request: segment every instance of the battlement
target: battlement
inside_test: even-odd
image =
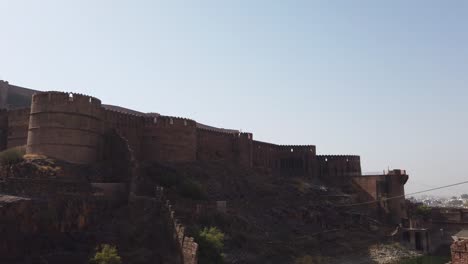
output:
[[[338,160],[355,161],[360,161],[360,156],[358,155],[317,155],[317,158],[321,161],[327,161]]]
[[[315,154],[315,149],[317,148],[313,145],[277,145],[276,149],[280,151],[295,152],[311,152]]]
[[[114,128],[125,127],[129,127],[138,128],[142,126],[144,122],[143,115],[139,115],[134,113],[131,113],[109,109],[104,109],[104,120],[111,126],[116,127]]]
[[[145,116],[144,119],[145,126],[152,126],[156,127],[165,126],[170,126],[172,125],[177,126],[181,126],[196,127],[196,123],[194,120],[186,118],[180,117],[169,116],[157,115],[159,116],[153,115],[155,116]]]
[[[315,154],[316,150],[316,146],[314,145],[279,145],[271,143],[264,142],[258,141],[253,141],[254,145],[254,148],[259,149],[275,151],[288,152],[310,152]]]
[[[54,91],[47,91],[45,92],[41,92],[33,94],[33,103],[36,102],[40,103],[43,102],[53,103],[54,102],[62,102],[64,101],[69,102],[73,102],[77,104],[89,104],[94,105],[100,107],[102,101],[95,97],[79,93],[68,92]]]
[[[197,131],[203,133],[209,133],[219,135],[219,136],[232,137],[234,138],[239,137],[243,134],[248,137],[248,135],[253,135],[249,133],[248,133],[228,132],[230,131],[222,130],[218,130],[209,128],[205,128],[197,127]]]
[[[144,114],[140,114],[129,112],[121,111],[114,109],[104,108],[104,112],[105,112],[109,115],[113,115],[121,117],[126,117],[124,116],[133,117],[142,117],[146,116]]]

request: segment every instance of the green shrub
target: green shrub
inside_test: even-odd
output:
[[[424,219],[428,219],[430,217],[431,213],[431,208],[429,206],[423,205],[421,205],[416,208],[416,210],[415,215]]]
[[[23,161],[23,157],[25,154],[25,148],[26,147],[22,146],[20,147],[16,147],[5,150],[1,152],[0,153],[0,165],[10,165]]]
[[[108,244],[104,244],[96,248],[97,253],[96,251],[95,255],[90,261],[91,264],[120,264],[122,263],[121,258],[118,254],[116,247]]]
[[[219,230],[218,228],[214,227],[210,227],[208,228],[204,228],[197,233],[195,239],[199,246],[199,264],[219,264],[223,263],[223,256],[222,252],[224,245],[224,233]]]
[[[201,185],[198,183],[189,179],[185,179],[185,180],[181,182],[177,189],[180,195],[184,197],[196,200],[201,200],[205,198],[205,193]]]

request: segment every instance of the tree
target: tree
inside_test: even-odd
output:
[[[108,244],[104,244],[99,247],[96,248],[97,253],[96,251],[95,257],[91,258],[90,263],[95,264],[122,264],[121,258],[118,254],[116,247]]]
[[[429,219],[430,215],[431,215],[431,211],[432,211],[430,207],[425,205],[421,205],[416,208],[415,215],[417,217],[419,217],[425,220]]]
[[[196,240],[199,245],[199,263],[204,264],[218,264],[223,263],[223,256],[222,251],[224,244],[224,233],[219,230],[218,228],[214,227],[207,228],[203,228],[196,236]]]
[[[468,199],[468,194],[462,194],[461,197],[463,199]]]

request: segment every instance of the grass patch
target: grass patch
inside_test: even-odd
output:
[[[0,153],[0,165],[5,166],[12,165],[20,162],[24,160],[23,156],[25,155],[25,148],[26,147],[22,146],[20,147],[16,147],[5,150],[1,152]]]

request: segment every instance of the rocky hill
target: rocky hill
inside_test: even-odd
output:
[[[1,219],[8,232],[0,248],[2,259],[11,262],[31,261],[48,260],[44,263],[87,263],[96,246],[105,243],[116,245],[125,263],[184,263],[182,244],[176,241],[173,234],[179,232],[179,222],[184,226],[184,236],[193,237],[201,245],[198,251],[199,263],[213,263],[213,256],[219,253],[225,263],[299,263],[308,258],[325,263],[333,263],[344,256],[355,255],[360,258],[370,258],[368,247],[384,239],[389,229],[370,219],[338,206],[344,202],[348,202],[352,194],[307,178],[299,177],[280,178],[266,171],[241,168],[237,165],[220,162],[200,163],[156,163],[134,164],[121,160],[117,162],[110,161],[91,166],[75,165],[43,157],[26,157],[25,159],[3,164],[1,168],[0,199],[0,208],[7,217]],[[213,253],[199,235],[203,229],[217,227],[224,236],[221,251]],[[165,196],[171,204],[167,208],[165,200],[155,200],[156,186],[163,186]],[[112,192],[116,184],[124,184],[124,191]],[[175,224],[168,217],[172,209],[177,217]],[[111,168],[118,163],[120,168]]]

